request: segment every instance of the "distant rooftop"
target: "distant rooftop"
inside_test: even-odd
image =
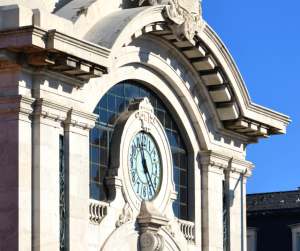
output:
[[[296,190],[292,191],[276,192],[269,193],[265,193],[247,194],[246,198],[247,208],[247,212],[271,210],[286,209],[300,208],[300,190]]]

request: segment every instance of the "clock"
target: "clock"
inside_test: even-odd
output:
[[[128,160],[129,160],[129,169],[131,182],[136,194],[143,200],[151,201],[155,199],[159,191],[161,183],[161,164],[159,150],[154,140],[151,135],[143,131],[141,131],[134,136],[132,141],[130,145]]]

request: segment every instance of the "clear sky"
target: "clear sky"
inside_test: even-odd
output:
[[[281,1],[277,0],[254,0],[250,1],[242,0],[202,0],[202,6],[204,19],[217,33],[231,54],[239,69],[248,89],[252,102],[290,116],[292,123],[287,125],[287,135],[272,136],[268,139],[260,139],[258,144],[254,144],[247,147],[247,159],[255,165],[252,175],[247,182],[247,193],[258,193],[278,191],[297,190],[300,185],[300,160],[296,159],[300,156],[300,13],[300,0]]]

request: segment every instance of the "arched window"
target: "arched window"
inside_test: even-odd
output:
[[[93,113],[100,115],[95,127],[90,133],[90,198],[97,200],[105,201],[107,197],[107,190],[105,186],[105,177],[107,174],[109,163],[110,140],[113,133],[115,123],[120,115],[127,110],[130,102],[137,97],[148,97],[154,109],[154,113],[163,125],[171,147],[173,160],[173,168],[174,180],[178,194],[177,200],[173,205],[173,209],[176,217],[187,220],[187,154],[184,143],[174,120],[166,107],[155,93],[148,88],[134,81],[128,80],[117,84],[110,89],[101,99]]]

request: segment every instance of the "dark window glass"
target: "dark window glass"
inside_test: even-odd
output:
[[[108,139],[107,135],[107,131],[105,130],[100,130],[100,146],[108,148],[107,147],[107,137]]]
[[[183,187],[180,187],[179,190],[180,190],[179,195],[179,199],[180,203],[186,204],[187,202],[187,189]]]
[[[178,133],[174,131],[172,131],[172,138],[171,142],[173,147],[178,148],[179,148],[178,135]]]
[[[180,153],[180,167],[183,169],[187,169],[187,157],[185,153]]]
[[[132,85],[132,98],[135,98],[140,97],[139,89],[140,88],[134,85]]]
[[[115,86],[114,86],[108,90],[108,94],[109,93],[114,95],[115,93]]]
[[[171,118],[170,117],[166,112],[165,117],[165,127],[169,129],[171,129]]]
[[[107,109],[107,94],[106,94],[101,98],[100,103],[100,107],[103,109]]]
[[[173,211],[175,215],[175,216],[179,216],[179,204],[177,203],[173,203]]]
[[[99,129],[95,127],[96,128],[93,128],[91,132],[92,134],[92,141],[91,143],[95,145],[99,145],[100,142],[99,137]]]
[[[99,182],[100,181],[99,176],[100,178],[99,171],[99,166],[94,164],[92,166],[92,178],[91,176],[92,181],[97,182]]]
[[[136,97],[148,97],[154,109],[155,114],[163,126],[165,130],[172,151],[174,170],[173,178],[176,185],[175,188],[178,193],[178,197],[177,202],[173,203],[173,207],[176,217],[183,219],[187,218],[186,208],[187,200],[187,171],[187,156],[183,140],[172,117],[163,103],[156,94],[146,87],[133,81],[124,81],[111,88],[101,99],[95,108],[94,113],[99,115],[99,119],[96,120],[95,124],[96,128],[90,131],[90,144],[92,144],[90,150],[90,163],[92,163],[90,167],[90,197],[97,200],[107,200],[107,189],[105,185],[105,178],[109,163],[109,147],[113,133],[113,129],[118,119],[122,112],[127,111],[130,103]]]
[[[107,149],[103,148],[100,148],[100,164],[103,165],[107,166]]]
[[[125,96],[123,94],[123,84],[117,84],[116,87],[116,95],[121,97]]]
[[[96,183],[92,182],[91,185],[91,194],[93,199],[98,200],[100,199],[99,195],[100,191],[100,183]]]
[[[124,110],[124,99],[122,98],[116,97],[116,112],[122,113]]]
[[[176,185],[175,188],[176,193],[177,191],[177,197],[175,201],[175,202],[179,202],[179,186]]]
[[[173,165],[175,167],[179,167],[179,153],[176,151],[172,150]]]
[[[108,110],[114,112],[115,112],[115,96],[109,95],[108,96]]]
[[[187,220],[187,206],[185,205],[180,204],[180,219]]]
[[[178,183],[182,186],[187,187],[187,172],[184,170],[180,170],[180,183]]]
[[[99,164],[99,147],[93,146],[92,147],[92,162],[95,163]]]
[[[164,126],[164,115],[165,113],[161,111],[158,110],[157,113],[157,117],[161,124]]]
[[[173,176],[174,182],[175,184],[179,184],[179,169],[175,168],[173,168]]]
[[[107,124],[107,111],[101,109],[100,112],[100,124],[104,126],[108,125]]]
[[[101,166],[100,169],[100,183],[105,184],[105,178],[107,175],[107,171],[108,173],[107,169],[108,171],[107,167],[103,166]]]

